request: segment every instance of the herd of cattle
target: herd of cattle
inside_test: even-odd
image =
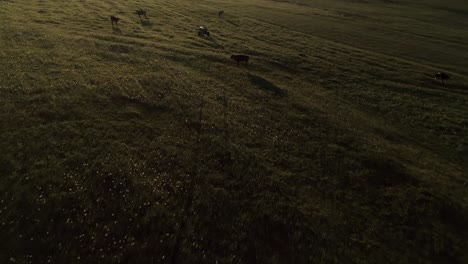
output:
[[[247,67],[249,59],[249,56],[245,55],[233,55],[229,58],[237,62],[238,67],[240,62],[245,62]],[[434,75],[434,79],[445,83],[449,80],[450,76],[447,73],[443,72],[438,72]],[[206,27],[200,26],[198,32],[198,36],[203,37],[210,37],[210,33]],[[146,10],[139,9],[134,12],[139,16],[141,22],[141,18],[143,15],[147,21],[148,19],[146,11]],[[118,27],[118,22],[120,18],[114,16],[110,16],[111,22],[113,27]],[[223,12],[222,10],[218,12],[218,17],[222,17],[224,14],[224,10]]]
[[[229,58],[237,62],[238,67],[240,62],[245,62],[247,67],[249,59],[249,56],[245,55],[233,55]],[[210,35],[207,28],[205,27],[199,26],[198,36],[203,37],[209,37]],[[140,21],[142,21],[142,17],[143,15],[147,21],[148,19],[146,11],[146,10],[139,9],[134,12],[139,16]],[[118,23],[120,20],[120,18],[111,15],[110,18],[112,25],[113,28],[118,28]],[[224,11],[219,11],[217,16],[221,17],[224,15]]]

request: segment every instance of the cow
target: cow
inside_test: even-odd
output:
[[[114,16],[110,16],[111,21],[113,28],[115,23],[116,28],[117,26],[118,28],[118,22],[120,19]]]
[[[239,66],[239,63],[243,61],[246,63],[246,67],[248,65],[249,57],[250,56],[244,55],[233,55],[232,54],[231,59],[236,61],[237,62],[237,66]]]
[[[198,32],[198,36],[203,37],[210,37],[210,33],[206,27],[202,26],[200,26]]]
[[[218,16],[220,17],[224,15],[224,10],[223,12],[222,10],[218,12]]]
[[[450,77],[449,75],[444,72],[440,72],[436,73],[434,77],[436,80],[440,80],[444,82],[447,82]]]
[[[147,19],[148,19],[146,14],[146,10],[138,9],[140,10],[136,10],[135,14],[136,13],[139,17],[141,21],[141,16],[144,16],[146,20]]]

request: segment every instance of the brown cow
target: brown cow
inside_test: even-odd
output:
[[[218,14],[219,18],[220,17],[224,15],[224,11],[219,11]]]
[[[246,62],[246,66],[248,65],[249,57],[250,56],[244,55],[233,55],[232,54],[231,59],[236,61],[237,62],[237,66],[239,66],[239,62],[245,61]]]
[[[118,22],[120,19],[114,16],[110,16],[111,22],[113,27],[115,23],[116,28],[117,26],[118,28]]]
[[[148,19],[146,14],[146,10],[138,9],[140,10],[136,10],[136,13],[139,17],[141,21],[141,16],[144,16],[146,20],[147,19]]]

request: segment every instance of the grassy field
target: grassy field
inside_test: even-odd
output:
[[[104,0],[0,0],[0,263],[468,263],[468,26],[468,5],[467,1],[378,0],[275,0],[150,0],[128,1]],[[248,67],[238,66],[228,58],[236,52],[252,56]],[[453,76],[447,85],[433,80],[433,74],[442,70]],[[207,25],[212,38],[197,37],[197,26]],[[140,21],[134,11],[139,8],[147,9],[149,20]],[[118,28],[111,27],[110,14],[121,18]],[[218,10],[225,10],[225,16],[218,18]]]

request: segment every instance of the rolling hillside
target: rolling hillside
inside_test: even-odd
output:
[[[140,0],[136,1],[96,0],[0,0],[0,263],[468,263],[468,54],[467,3],[451,0],[442,5],[438,1],[256,0]],[[249,66],[229,60],[232,54],[249,54]],[[435,81],[433,75],[440,70],[452,75],[447,84]],[[197,37],[197,27],[208,26],[211,38]],[[134,10],[147,9],[148,19],[140,20]],[[110,14],[121,18],[118,27],[111,27]],[[218,10],[225,10],[224,16],[218,17]]]

